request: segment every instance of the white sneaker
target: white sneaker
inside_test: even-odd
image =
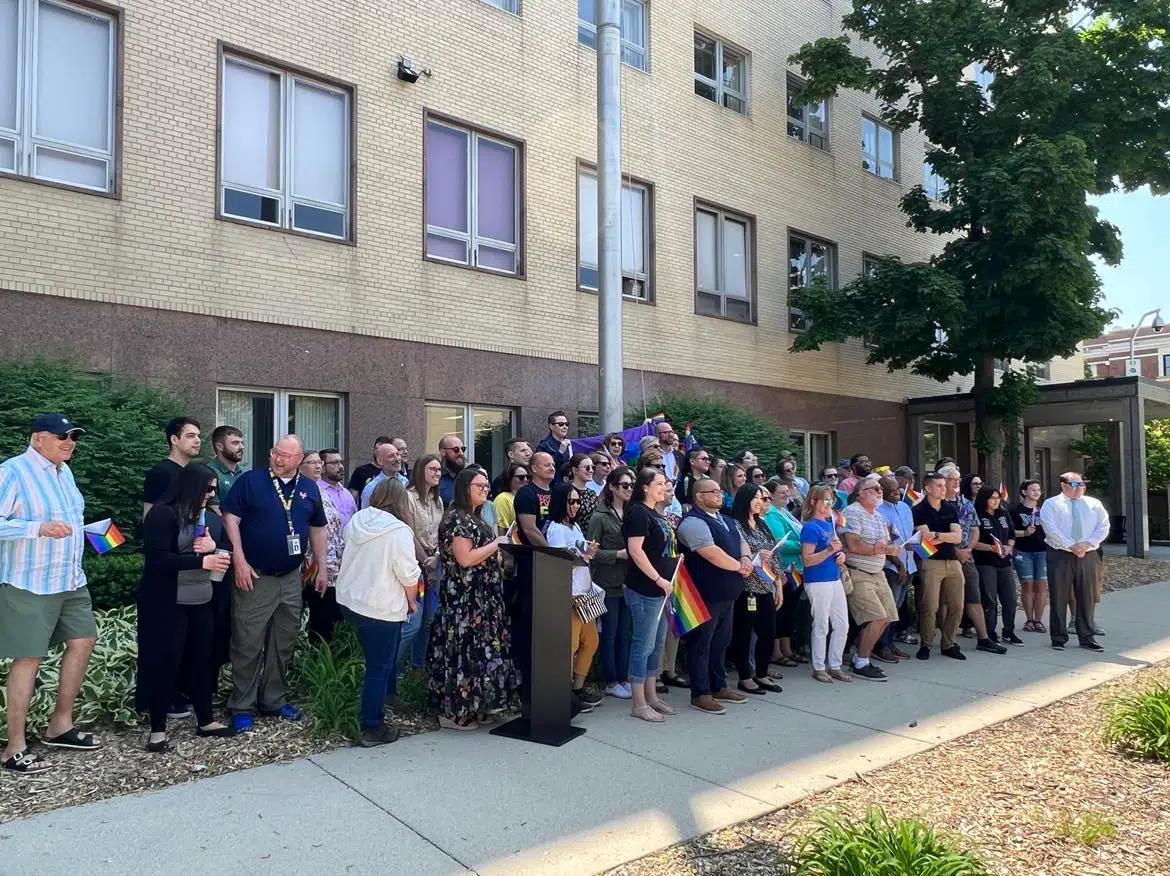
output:
[[[620,682],[609,685],[605,691],[606,695],[612,696],[621,699],[628,699],[632,698],[632,690],[629,684]]]

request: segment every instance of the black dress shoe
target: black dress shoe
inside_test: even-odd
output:
[[[148,741],[146,744],[146,751],[152,753],[165,753],[168,749],[168,739],[164,739],[157,742],[152,742]]]
[[[1052,648],[1056,650],[1065,650],[1066,644],[1063,642],[1052,641]]]
[[[756,688],[749,688],[741,681],[737,683],[737,688],[745,693],[753,695],[765,695],[765,689],[757,684]]]
[[[941,651],[942,655],[958,660],[965,660],[966,658],[957,644],[955,644]]]
[[[196,736],[200,737],[221,738],[233,737],[236,733],[235,729],[230,725],[224,727],[209,729],[196,728]]]
[[[1104,648],[1093,640],[1086,643],[1080,643],[1080,647],[1095,652],[1103,652]]]

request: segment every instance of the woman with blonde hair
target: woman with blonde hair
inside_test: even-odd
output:
[[[811,606],[813,619],[811,645],[812,678],[822,683],[851,682],[853,678],[842,670],[844,647],[849,624],[846,596],[840,572],[845,560],[842,544],[837,535],[832,515],[836,492],[826,485],[813,485],[805,499],[801,536],[801,558],[804,565],[804,587]],[[826,656],[826,638],[831,624],[832,631]]]
[[[726,466],[719,482],[723,492],[723,512],[730,514],[734,503],[734,498],[740,487],[747,483],[747,475],[745,470],[742,466],[733,463]]]

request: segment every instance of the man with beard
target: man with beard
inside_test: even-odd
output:
[[[854,454],[849,461],[849,468],[852,473],[840,481],[837,487],[847,495],[851,495],[860,479],[869,476],[872,472],[873,466],[868,456],[864,454]]]
[[[508,491],[509,486],[506,482],[506,472],[509,466],[514,463],[527,467],[530,463],[533,452],[531,445],[526,439],[514,437],[505,442],[505,458],[503,469],[492,482],[490,495],[492,499],[504,492]]]
[[[245,443],[242,431],[236,427],[229,425],[221,425],[216,428],[211,435],[214,457],[208,464],[217,474],[217,494],[209,505],[217,510],[237,478],[243,471],[241,464],[245,451]]]
[[[145,475],[143,489],[143,518],[150,509],[168,490],[178,475],[190,462],[198,456],[201,448],[200,424],[189,417],[181,416],[173,419],[166,424],[164,431],[169,447],[168,456],[150,469]]]
[[[379,472],[366,485],[363,489],[357,506],[364,509],[368,506],[374,490],[382,481],[391,478],[397,478],[401,483],[399,452],[392,443],[386,443],[379,447],[375,457],[376,461],[379,466]]]
[[[438,447],[440,459],[443,469],[438,486],[440,496],[445,506],[449,506],[454,498],[454,487],[456,478],[466,465],[466,448],[460,435],[456,433],[447,433],[440,439]]]
[[[555,462],[551,454],[539,449],[530,459],[530,481],[517,491],[514,503],[518,538],[521,544],[544,547],[548,544],[543,533],[551,497],[551,488],[556,472]],[[527,696],[531,665],[531,621],[533,574],[533,560],[530,553],[517,553],[516,558],[516,572],[513,580],[504,582],[504,595],[511,619],[513,660],[521,674],[522,696]]]

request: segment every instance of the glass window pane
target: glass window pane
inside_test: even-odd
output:
[[[0,139],[0,169],[12,171],[15,170],[15,141],[6,139]]]
[[[495,141],[479,138],[477,142],[477,165],[476,188],[477,236],[515,244],[517,239],[516,147]]]
[[[724,294],[740,298],[748,298],[747,245],[747,229],[745,223],[725,218],[723,226]]]
[[[888,162],[892,162],[894,154],[893,135],[891,130],[883,126],[878,126],[878,136],[879,156],[882,161]]]
[[[296,197],[340,205],[347,204],[347,174],[348,160],[347,103],[345,95],[297,80],[294,84],[293,127],[293,166],[292,195]]]
[[[596,0],[578,0],[578,19],[592,25],[596,25],[597,21],[597,13]]]
[[[105,160],[91,158],[44,147],[36,147],[34,175],[39,178],[77,185],[104,191],[108,188],[108,165]]]
[[[826,106],[824,101],[813,106],[808,106],[808,122],[810,129],[823,133],[825,129],[826,121]]]
[[[621,62],[638,69],[646,70],[646,57],[645,50],[640,48],[630,46],[623,44],[621,48]]]
[[[806,253],[806,246],[804,240],[797,238],[790,238],[790,255],[789,288],[795,288],[805,285],[808,279],[805,271]]]
[[[112,24],[108,18],[42,2],[38,7],[35,121],[35,134],[62,142],[102,150],[110,149],[111,111],[110,76]]]
[[[716,41],[696,32],[694,38],[694,68],[696,73],[711,80],[717,80],[716,61]]]
[[[222,141],[223,145],[222,167],[223,181],[264,189],[279,190],[281,181],[280,168],[281,133],[280,78],[277,74],[247,66],[228,59],[224,66],[223,121]]]
[[[808,275],[810,279],[821,276],[827,276],[828,268],[828,254],[826,245],[814,242],[809,245],[810,258]]]
[[[502,271],[513,272],[517,271],[517,257],[515,252],[480,244],[477,248],[477,256],[476,265]]]
[[[246,458],[249,468],[265,468],[268,464],[268,452],[275,440],[275,396],[271,393],[219,389],[218,395],[217,425],[231,425],[241,430],[244,435]]]
[[[729,318],[749,322],[751,321],[751,312],[750,301],[740,298],[724,298],[725,310],[725,315]]]
[[[501,472],[505,466],[504,443],[513,436],[513,416],[510,410],[483,408],[472,408],[474,431],[471,450],[467,459],[484,467],[490,472]]]
[[[324,448],[341,447],[340,400],[336,398],[290,394],[288,400],[288,415],[287,432],[297,435],[301,440],[307,452]]]
[[[468,263],[468,242],[431,233],[427,235],[427,254],[433,257],[447,259],[463,263]]]
[[[427,131],[426,154],[426,203],[428,224],[468,233],[468,133],[429,121]]]
[[[810,433],[809,438],[809,469],[811,473],[809,477],[815,477],[822,469],[830,464],[830,436],[826,434]]]
[[[696,308],[697,313],[701,315],[707,315],[722,316],[722,297],[716,293],[699,292],[697,297]]]
[[[258,195],[229,188],[224,189],[223,214],[273,224],[279,224],[281,220],[280,200],[274,197]]]
[[[0,0],[0,127],[16,129],[16,96],[17,74],[18,18],[17,0]]]
[[[724,87],[739,94],[743,94],[745,90],[744,74],[745,70],[744,56],[730,50],[725,47],[723,51],[723,63],[722,80]]]
[[[622,39],[639,47],[645,47],[645,21],[643,4],[634,0],[622,0],[620,29]]]
[[[863,118],[861,121],[861,148],[864,155],[876,157],[877,151],[877,137],[876,126],[874,122],[868,119]]]
[[[717,90],[715,86],[696,79],[694,89],[696,94],[714,102],[718,101]]]
[[[596,176],[581,171],[578,175],[578,199],[579,211],[578,230],[579,240],[578,244],[579,252],[579,265],[596,267],[598,263],[598,246],[597,185]]]
[[[724,106],[742,114],[746,114],[746,102],[730,93],[725,93],[724,98]]]
[[[344,212],[336,210],[329,210],[305,204],[295,204],[293,210],[293,226],[297,229],[340,237],[344,237],[346,225]]]
[[[462,442],[465,438],[465,411],[464,406],[433,404],[429,403],[425,405],[426,417],[426,438],[425,443],[426,453],[437,453],[440,439],[446,434],[451,433],[457,434]]]
[[[596,49],[597,45],[597,37],[595,27],[579,22],[578,25],[578,42],[581,44],[590,48]]]
[[[646,275],[645,205],[646,191],[639,187],[624,186],[622,188],[622,210],[621,214],[622,234],[622,271],[627,274]]]
[[[696,260],[697,282],[699,289],[718,291],[717,266],[717,217],[713,214],[699,210],[696,214]]]

